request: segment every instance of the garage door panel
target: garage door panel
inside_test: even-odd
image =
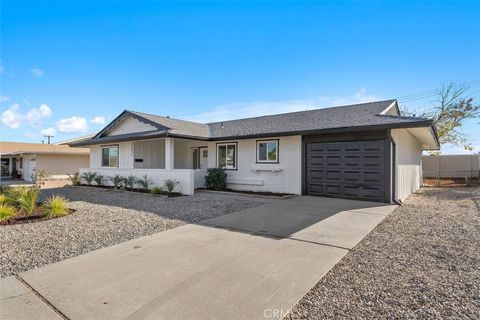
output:
[[[384,140],[375,140],[373,141],[327,142],[317,142],[307,143],[306,152],[306,190],[308,194],[371,200],[384,201],[385,174],[384,171],[385,165]]]

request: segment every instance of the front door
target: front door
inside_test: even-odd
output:
[[[208,165],[208,148],[206,147],[201,147],[203,148],[199,148],[199,159],[200,157],[199,164],[199,169],[207,169]]]

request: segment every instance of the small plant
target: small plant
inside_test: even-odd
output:
[[[15,207],[10,205],[4,204],[0,204],[0,222],[2,222],[10,219],[16,215],[17,213],[17,211]]]
[[[35,170],[33,174],[31,176],[33,183],[38,187],[39,187],[45,184],[45,182],[48,178],[49,177],[49,173],[45,170]]]
[[[75,173],[71,175],[69,174],[68,176],[73,186],[79,186],[81,183],[79,172],[75,172]]]
[[[123,187],[124,183],[124,182],[126,178],[122,176],[117,174],[117,175],[109,177],[108,179],[111,181],[115,189],[119,189]]]
[[[218,168],[209,168],[211,169],[207,169],[207,175],[205,178],[205,186],[207,189],[214,190],[218,191],[225,190],[227,186],[226,179],[227,178],[227,174],[224,169]]]
[[[155,187],[151,189],[151,192],[152,194],[161,195],[165,194],[165,192],[162,188],[158,187]]]
[[[90,172],[84,172],[81,176],[81,178],[85,180],[87,184],[87,185],[91,186],[93,181],[94,181],[95,177],[97,174],[94,172]]]
[[[94,178],[94,180],[97,186],[103,186],[103,184],[105,180],[105,176],[100,174],[96,174]]]
[[[67,215],[69,212],[67,206],[66,208],[67,203],[66,199],[60,196],[56,195],[50,197],[44,202],[42,206],[42,210],[44,214],[47,218],[59,217]]]
[[[133,190],[137,182],[137,178],[135,176],[131,175],[124,179],[125,187],[129,189],[129,190]]]
[[[0,194],[6,195],[10,194],[13,188],[11,186],[7,185],[0,185]]]
[[[142,188],[145,189],[149,189],[153,182],[152,178],[148,177],[146,173],[145,175],[143,175],[141,179],[137,179],[136,183]]]
[[[0,194],[0,204],[8,204],[10,202],[10,198],[6,195],[4,194]]]
[[[166,181],[165,179],[164,185],[168,194],[170,194],[174,191],[175,187],[180,183],[177,180],[173,179],[167,179]]]
[[[20,187],[15,192],[15,202],[19,209],[25,212],[27,216],[31,215],[35,209],[38,198],[39,197],[40,189],[36,187]]]

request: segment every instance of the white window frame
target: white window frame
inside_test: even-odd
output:
[[[257,140],[256,143],[256,162],[259,163],[279,163],[279,139],[270,139],[268,140]],[[276,145],[276,159],[274,160],[269,160],[268,157],[268,144],[270,144],[271,143],[275,143]],[[265,160],[261,160],[259,159],[260,155],[260,151],[259,148],[261,143],[266,143],[267,145],[267,150],[266,148],[267,154],[267,159]]]
[[[108,168],[118,168],[119,166],[119,145],[106,145],[101,147],[101,167]],[[104,165],[103,152],[104,149],[110,149],[112,148],[116,148],[117,150],[117,162],[116,166],[114,166],[110,165],[110,154],[109,156],[108,163],[109,163],[108,165]]]
[[[237,170],[238,154],[238,143],[236,142],[230,142],[228,143],[218,143],[216,147],[216,157],[217,167],[220,167],[220,163],[219,159],[220,153],[219,151],[220,147],[226,146],[225,147],[227,152],[229,146],[233,146],[235,154],[234,155],[234,166],[228,166],[226,162],[225,167],[221,167],[222,169],[231,170]]]

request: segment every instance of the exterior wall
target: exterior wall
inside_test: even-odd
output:
[[[157,129],[156,127],[149,124],[144,123],[132,117],[127,117],[118,124],[111,130],[109,131],[107,135],[109,136],[125,134],[137,132],[142,132],[155,130]]]
[[[257,139],[233,140],[224,142],[237,142],[237,170],[227,170],[228,177],[227,178],[228,187],[237,190],[260,191],[282,193],[301,194],[301,188],[302,164],[301,166],[302,141],[301,136],[289,136],[285,137],[272,137],[264,140],[279,139],[278,153],[279,163],[271,164],[256,163],[256,143]],[[213,168],[217,166],[216,145],[223,142],[208,142],[209,162],[208,168]]]
[[[122,168],[83,168],[78,171],[82,174],[87,171],[94,172],[101,174],[107,177],[113,176],[117,174],[126,177],[130,175],[133,175],[139,178],[146,174],[148,177],[152,178],[154,187],[163,187],[165,179],[173,179],[178,180],[179,184],[174,191],[189,195],[194,195],[194,170],[182,169],[171,170],[159,169],[144,169]],[[104,184],[109,185],[113,185],[107,178]]]
[[[464,178],[479,177],[480,169],[480,155],[475,155],[441,155],[423,156],[423,173],[424,177],[435,178]]]
[[[78,171],[81,168],[87,167],[89,163],[89,155],[56,155],[38,154],[36,157],[36,170],[43,170],[47,171],[51,175],[64,175],[71,174]]]
[[[119,149],[119,168],[133,168],[133,143],[129,141],[127,142],[123,142],[103,145],[103,146],[118,145]],[[91,145],[90,148],[90,168],[102,168],[101,162],[102,158],[102,145]]]
[[[134,157],[133,168],[150,168],[165,169],[165,139],[153,139],[155,140],[134,141],[133,144],[134,153]],[[135,159],[142,159],[144,162],[135,162]]]
[[[391,134],[396,147],[395,150],[395,161],[396,165],[395,180],[395,199],[403,201],[412,193],[420,188],[422,179],[422,152],[421,143],[416,139],[405,129],[392,129]]]

